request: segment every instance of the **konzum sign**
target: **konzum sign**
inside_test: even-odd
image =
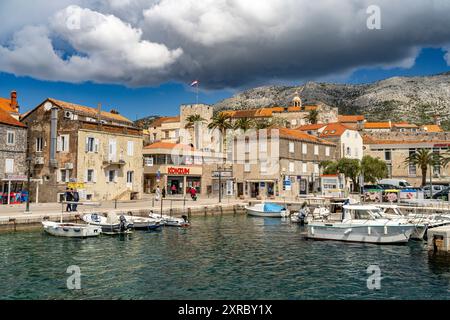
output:
[[[190,173],[190,169],[188,168],[177,168],[171,167],[167,169],[168,173],[168,174],[179,175],[189,175]]]

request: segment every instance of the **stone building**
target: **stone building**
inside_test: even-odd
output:
[[[444,155],[448,155],[450,144],[450,133],[422,133],[419,135],[416,133],[411,133],[381,134],[374,135],[364,135],[364,154],[380,159],[385,161],[388,167],[388,174],[389,178],[402,179],[406,180],[412,185],[418,187],[421,185],[422,175],[420,168],[405,162],[406,159],[420,149],[426,149]],[[436,184],[450,184],[450,167],[436,166],[432,170],[432,181]],[[429,176],[430,172],[428,171],[427,181],[429,181]]]
[[[0,108],[0,179],[2,182],[2,192],[4,193],[11,188],[10,182],[14,184],[13,188],[20,192],[23,188],[24,177],[27,173],[26,164],[27,140],[27,130],[25,125],[14,118],[7,112]]]
[[[265,138],[257,132],[248,132],[237,136],[234,140],[232,155],[228,151],[227,162],[232,159],[233,174],[237,196],[249,198],[270,198],[276,196],[294,197],[318,191],[320,184],[320,162],[326,160],[335,160],[336,144],[293,129],[280,128],[269,130]]]
[[[44,202],[53,202],[60,201],[67,187],[72,187],[78,189],[82,200],[100,201],[105,200],[139,198],[142,193],[142,152],[143,142],[142,131],[135,127],[132,122],[115,111],[107,112],[71,103],[49,98],[22,117],[22,122],[28,126],[28,136],[33,164],[33,178],[42,179],[43,186],[39,188],[39,201]]]

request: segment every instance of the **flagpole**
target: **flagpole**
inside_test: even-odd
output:
[[[196,103],[198,106],[199,100],[199,82],[197,82],[196,88],[197,86],[196,99]]]

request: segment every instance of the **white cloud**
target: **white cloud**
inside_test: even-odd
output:
[[[32,17],[33,24],[40,20],[40,27],[26,26],[28,17],[22,17],[24,28],[13,37],[11,41],[0,46],[0,70],[22,75],[28,75],[41,79],[69,81],[93,81],[105,83],[117,83],[134,86],[154,85],[169,80],[185,82],[200,78],[204,86],[213,88],[236,87],[264,82],[268,79],[287,80],[308,80],[346,74],[361,67],[408,68],[413,66],[420,48],[428,46],[440,47],[450,43],[450,6],[448,1],[436,0],[431,5],[423,0],[343,0],[337,5],[335,0],[127,0],[72,0],[80,6],[60,7],[50,6],[48,0],[34,0],[48,9],[39,8],[40,12],[54,12],[51,19]],[[366,26],[367,6],[376,4],[381,8],[381,30],[368,30]],[[78,15],[80,19],[80,29],[67,28],[67,21]],[[13,0],[5,0],[10,11],[14,7]],[[5,26],[5,30],[11,30],[11,26]],[[447,53],[447,61],[450,66],[450,58]]]

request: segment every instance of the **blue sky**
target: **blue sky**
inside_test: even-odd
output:
[[[103,109],[108,110],[114,108],[132,120],[150,115],[178,115],[180,104],[195,103],[196,97],[195,90],[184,84],[167,83],[157,87],[131,88],[119,85],[107,85],[90,83],[76,84],[36,80],[28,77],[18,77],[5,73],[0,73],[0,96],[9,97],[10,90],[17,90],[23,113],[36,106],[47,97],[52,97],[58,99],[95,107],[98,103],[102,103]],[[427,48],[422,50],[413,67],[409,68],[395,68],[391,69],[375,68],[361,68],[345,79],[337,77],[335,82],[356,84],[373,82],[394,76],[416,76],[437,74],[450,70],[444,59],[445,52],[440,49]],[[231,96],[238,91],[228,90],[200,90],[199,100],[204,103],[212,104]],[[266,84],[271,84],[269,79]]]

